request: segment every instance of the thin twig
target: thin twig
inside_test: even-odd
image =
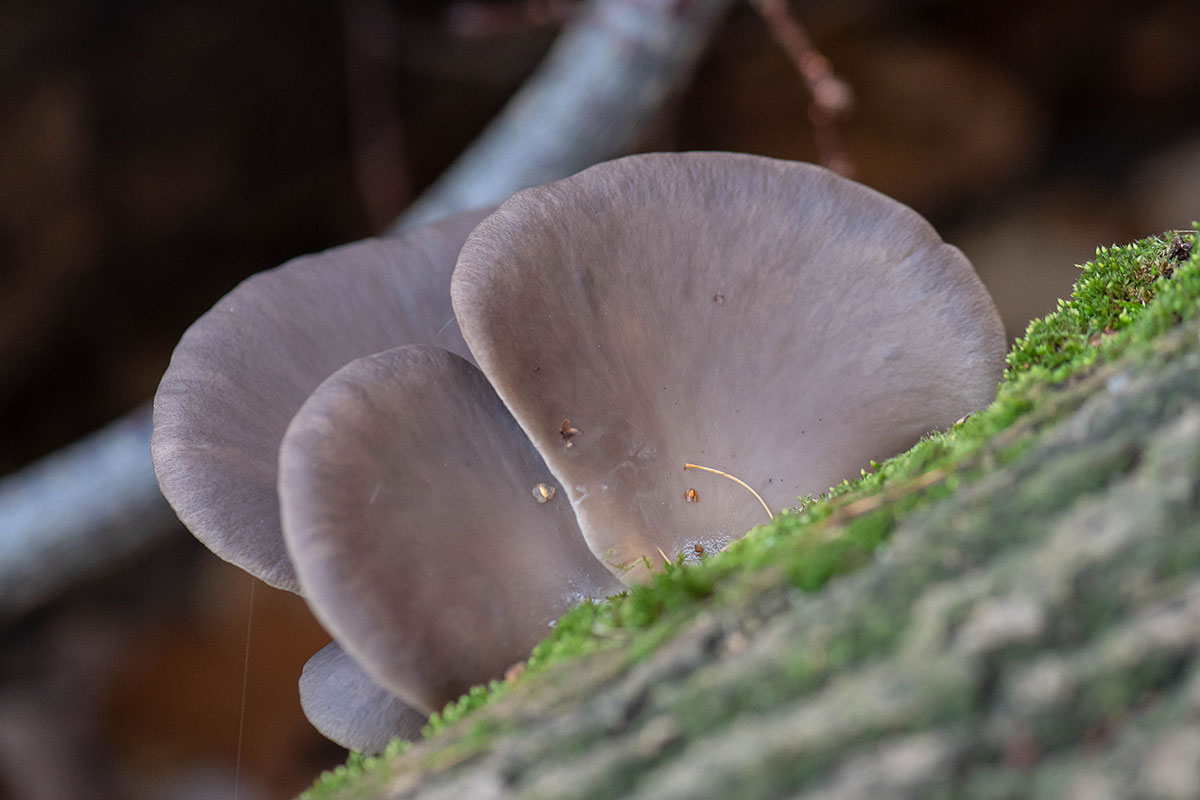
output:
[[[833,72],[831,63],[814,45],[801,24],[792,14],[786,0],[751,0],[751,4],[763,19],[776,42],[783,50],[802,78],[811,98],[808,114],[812,125],[819,163],[848,178],[854,171],[853,161],[844,146],[840,125],[852,111],[854,104],[854,95],[850,86]]]
[[[685,470],[690,469],[696,469],[719,475],[728,479],[738,484],[748,491],[759,502],[766,512],[769,521],[773,519],[774,515],[770,508],[761,495],[743,480],[725,471],[710,467],[689,463],[685,463],[683,467]]]
[[[873,511],[886,503],[893,502],[943,481],[948,476],[943,469],[933,469],[915,478],[889,487],[880,493],[856,499],[838,507],[829,518],[831,525],[842,525],[854,518]]]

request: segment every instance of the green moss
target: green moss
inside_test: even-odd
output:
[[[314,786],[301,795],[301,800],[319,800],[340,795],[349,790],[366,795],[372,793],[377,788],[382,786],[390,772],[388,766],[390,762],[412,748],[412,742],[396,739],[379,756],[364,756],[358,753],[350,753],[346,764],[324,773]]]
[[[442,730],[458,721],[476,709],[496,699],[504,693],[507,684],[497,681],[493,681],[486,687],[481,685],[472,687],[470,691],[451,704],[447,705],[441,713],[436,712],[431,715],[427,725],[422,728],[422,735],[427,738],[434,736]]]
[[[1173,232],[1125,246],[1102,247],[1097,250],[1096,259],[1083,266],[1070,299],[1059,301],[1056,312],[1030,323],[1024,337],[1017,342],[1007,359],[1009,378],[1024,371],[1036,371],[1052,381],[1091,363],[1098,357],[1097,345],[1143,317],[1142,310],[1159,294],[1160,280],[1172,277],[1182,253],[1176,240],[1192,239],[1195,235]],[[1160,320],[1172,324],[1183,317],[1164,314],[1160,304]]]
[[[1128,245],[1097,249],[1096,259],[1083,266],[1073,294],[1045,318],[1032,322],[1008,355],[1005,378],[992,405],[955,425],[950,431],[928,436],[907,452],[877,464],[853,481],[844,481],[818,498],[803,498],[796,509],[783,512],[725,549],[695,562],[667,564],[649,583],[604,601],[585,603],[560,618],[551,636],[533,648],[521,681],[551,666],[601,649],[623,647],[630,661],[648,656],[699,610],[710,604],[735,603],[752,592],[757,575],[781,576],[796,589],[813,592],[835,576],[867,563],[901,518],[953,492],[962,481],[1021,456],[1039,430],[1071,410],[1056,388],[1067,381],[1085,380],[1100,365],[1121,356],[1150,353],[1159,334],[1195,314],[1200,305],[1200,248],[1183,252],[1198,237],[1194,232],[1172,232]],[[381,759],[351,758],[347,765],[323,777],[303,798],[311,800],[332,796],[352,782],[375,781],[404,746],[396,743]],[[431,737],[511,690],[511,684],[494,682],[488,687],[478,687],[431,718],[424,735]],[[1084,468],[1065,462],[1056,473],[1062,481],[1094,483],[1128,467],[1136,452],[1117,446],[1101,461]],[[798,676],[823,674],[841,659],[854,660],[872,642],[857,642],[852,653],[809,653],[792,665]],[[493,730],[472,729],[452,744],[455,751],[485,748]],[[881,624],[883,639],[891,628]],[[1036,496],[1037,485],[1025,488]],[[1038,496],[1026,500],[1037,507]]]

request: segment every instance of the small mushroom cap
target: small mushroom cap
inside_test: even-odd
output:
[[[530,647],[550,632],[549,624],[581,599],[615,594],[622,587],[590,554],[562,492],[539,503],[531,494],[538,484],[554,485],[552,476],[481,373],[464,359],[432,346],[406,346],[356,360],[330,377],[312,394],[290,424],[281,448],[279,489],[285,538],[305,597],[324,626],[378,684],[425,714],[439,708],[473,686],[501,676],[507,667],[527,657]]]
[[[566,490],[594,554],[616,568],[643,559],[720,546],[768,517],[752,493],[722,476],[682,468],[688,462],[734,474],[759,492],[774,512],[857,473],[870,459],[886,457],[990,401],[1002,373],[1005,338],[996,310],[969,262],[908,207],[816,166],[746,155],[690,153],[635,156],[599,165],[568,179],[516,194],[473,232],[461,252],[452,287],[456,315],[478,363]],[[577,431],[566,440],[564,419]]]
[[[161,490],[187,528],[211,550],[274,586],[295,591],[298,586],[281,537],[276,489],[278,452],[283,433],[295,412],[320,382],[352,359],[407,343],[431,342],[469,357],[450,308],[448,289],[455,258],[466,236],[487,211],[475,211],[421,228],[402,238],[372,239],[301,258],[245,280],[190,327],[177,346],[154,399],[152,455]]]
[[[414,739],[428,719],[373,682],[356,662],[335,642],[321,649],[305,664],[299,682],[301,705],[309,721],[325,736],[343,747],[366,754],[380,753],[396,737]]]

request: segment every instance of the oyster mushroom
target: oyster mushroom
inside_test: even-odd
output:
[[[433,346],[405,346],[353,361],[323,383],[294,417],[280,448],[280,493],[285,535],[307,600],[326,628],[380,685],[427,714],[525,658],[533,645],[549,633],[552,622],[584,598],[612,596],[623,588],[590,554],[565,498],[536,503],[530,489],[554,480],[480,371],[463,359]]]
[[[750,156],[704,153],[637,156],[603,164],[565,180],[517,194],[468,234],[482,213],[418,231],[403,242],[384,240],[333,250],[248,280],[185,333],[156,399],[154,459],[164,492],[192,531],[218,553],[280,587],[299,589],[336,641],[309,661],[301,681],[303,707],[321,732],[354,749],[374,751],[429,712],[523,658],[557,615],[582,598],[603,596],[644,575],[658,555],[714,550],[798,497],[823,489],[990,401],[1003,367],[1004,337],[994,307],[967,260],[907,207],[817,167]],[[449,266],[465,238],[449,292]],[[466,345],[449,315],[450,296]]]
[[[277,588],[300,590],[281,530],[277,487],[279,449],[286,427],[303,402],[324,379],[355,358],[411,342],[430,342],[469,358],[451,310],[448,289],[456,255],[467,234],[489,211],[466,212],[399,238],[372,239],[301,258],[247,279],[192,325],[180,341],[155,396],[152,459],[162,492],[189,530],[213,552]],[[307,664],[301,684],[302,703],[311,721],[324,735],[352,749],[371,751],[395,735],[415,731],[425,716],[401,707],[334,644]],[[375,710],[350,716],[351,708]]]
[[[487,213],[483,210],[457,216],[398,238],[371,239],[303,257],[245,280],[186,330],[154,396],[152,456],[161,491],[188,529],[213,552],[276,587],[295,591],[299,588],[281,533],[277,490],[278,454],[284,431],[301,404],[324,379],[355,358],[408,343],[434,343],[470,359],[450,306],[448,287],[456,255],[467,234]]]
[[[695,542],[714,550],[766,518],[763,504],[742,486],[711,473],[684,470],[685,463],[708,466],[739,478],[775,510],[856,474],[870,459],[888,456],[989,402],[1002,373],[1005,338],[995,307],[968,260],[910,208],[814,165],[725,153],[639,155],[599,165],[570,178],[516,194],[476,228],[461,251],[452,286],[454,307],[468,345],[480,366],[565,489],[593,553],[620,576],[637,574],[646,560],[693,550]],[[564,419],[578,432],[564,442]]]

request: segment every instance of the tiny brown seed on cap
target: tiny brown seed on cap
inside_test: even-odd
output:
[[[698,492],[693,488],[689,488],[685,491],[684,495],[687,502],[695,503],[698,502],[699,498]]]
[[[560,429],[560,433],[567,448],[571,447],[573,443],[571,439],[582,431],[576,428],[571,426],[568,419],[564,419]]]
[[[695,543],[693,546],[693,552],[697,555],[701,555],[705,554],[706,550],[705,546],[700,543]]]

